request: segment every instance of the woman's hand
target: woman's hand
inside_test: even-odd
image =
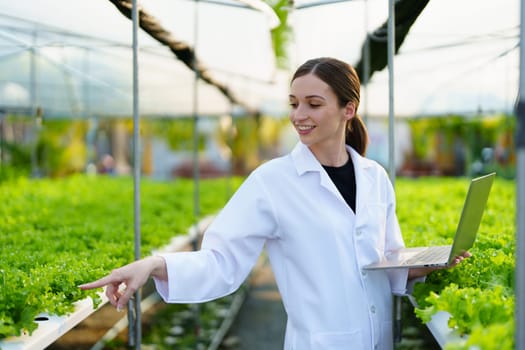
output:
[[[161,257],[157,256],[151,256],[140,260],[136,261],[114,270],[108,275],[92,282],[80,285],[79,288],[84,290],[98,288],[107,286],[105,293],[108,298],[110,303],[116,307],[119,311],[123,309],[134,293],[146,283],[150,276],[163,280],[167,280],[167,272],[165,260]]]
[[[453,261],[449,267],[453,267],[457,265],[462,261],[467,258],[471,257],[472,256],[470,252],[466,251],[461,255],[456,257]]]
[[[462,261],[467,258],[471,257],[471,254],[467,251],[466,251],[461,255],[455,257],[455,258],[449,266],[443,267],[431,267],[413,268],[409,269],[409,272],[408,279],[423,277],[427,275],[433,271],[453,267],[457,265]]]

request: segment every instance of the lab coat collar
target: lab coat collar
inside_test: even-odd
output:
[[[300,176],[307,172],[312,171],[321,171],[322,166],[308,147],[301,142],[298,142],[292,151],[291,156],[293,160],[294,165],[299,176]]]
[[[307,172],[312,171],[320,171],[323,169],[322,166],[315,156],[308,147],[299,141],[292,151],[291,156],[298,175],[302,175]],[[368,168],[373,167],[374,162],[362,156],[350,146],[346,145],[347,149],[351,155],[354,166],[357,174],[361,170],[365,170]]]
[[[300,142],[299,142],[292,151],[291,156],[298,175],[301,176],[308,172],[316,172],[320,173],[320,182],[322,186],[328,189],[342,199],[342,197],[316,157],[307,146]],[[371,189],[373,175],[370,170],[373,168],[375,163],[373,161],[362,156],[350,146],[346,145],[352,159],[355,171],[357,187],[356,199],[357,207],[364,200]]]

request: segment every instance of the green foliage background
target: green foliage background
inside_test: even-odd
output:
[[[465,166],[467,170],[474,162],[482,160],[482,152],[484,148],[492,148],[495,152],[495,158],[492,167],[498,172],[500,177],[511,178],[515,176],[515,151],[514,138],[516,126],[516,118],[512,115],[493,115],[468,117],[460,115],[412,118],[407,120],[412,136],[412,158],[417,161],[432,162],[444,173],[449,172],[453,165],[456,141],[465,146]]]

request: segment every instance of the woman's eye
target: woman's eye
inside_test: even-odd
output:
[[[322,106],[319,104],[311,104],[309,105],[313,108],[316,108]]]
[[[297,103],[290,103],[290,105],[292,108],[296,108],[297,107]]]

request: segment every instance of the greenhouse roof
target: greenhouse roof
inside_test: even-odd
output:
[[[132,114],[132,23],[109,1],[49,0],[45,2],[0,0],[0,111],[31,110],[40,105],[47,117],[127,116]],[[395,115],[419,115],[453,113],[507,112],[512,110],[517,93],[519,70],[518,54],[519,36],[519,2],[515,0],[496,2],[485,0],[431,0],[414,23],[394,60],[395,95]],[[289,72],[277,68],[270,35],[275,19],[270,13],[245,5],[256,1],[234,1],[144,0],[139,3],[177,39],[195,49],[197,57],[215,80],[225,84],[242,104],[265,113],[286,113]],[[388,0],[350,1],[331,1],[295,0],[289,10],[289,20],[294,35],[289,47],[289,66],[293,68],[308,58],[319,56],[334,56],[355,64],[361,59],[361,51],[366,35],[382,25],[388,19]],[[140,106],[141,115],[175,117],[191,115],[196,112],[201,115],[221,115],[231,112],[232,104],[217,88],[202,82],[194,89],[195,74],[167,48],[140,29],[138,38]],[[375,73],[362,96],[361,111],[366,110],[367,114],[387,116],[389,103],[388,70],[384,69]]]

